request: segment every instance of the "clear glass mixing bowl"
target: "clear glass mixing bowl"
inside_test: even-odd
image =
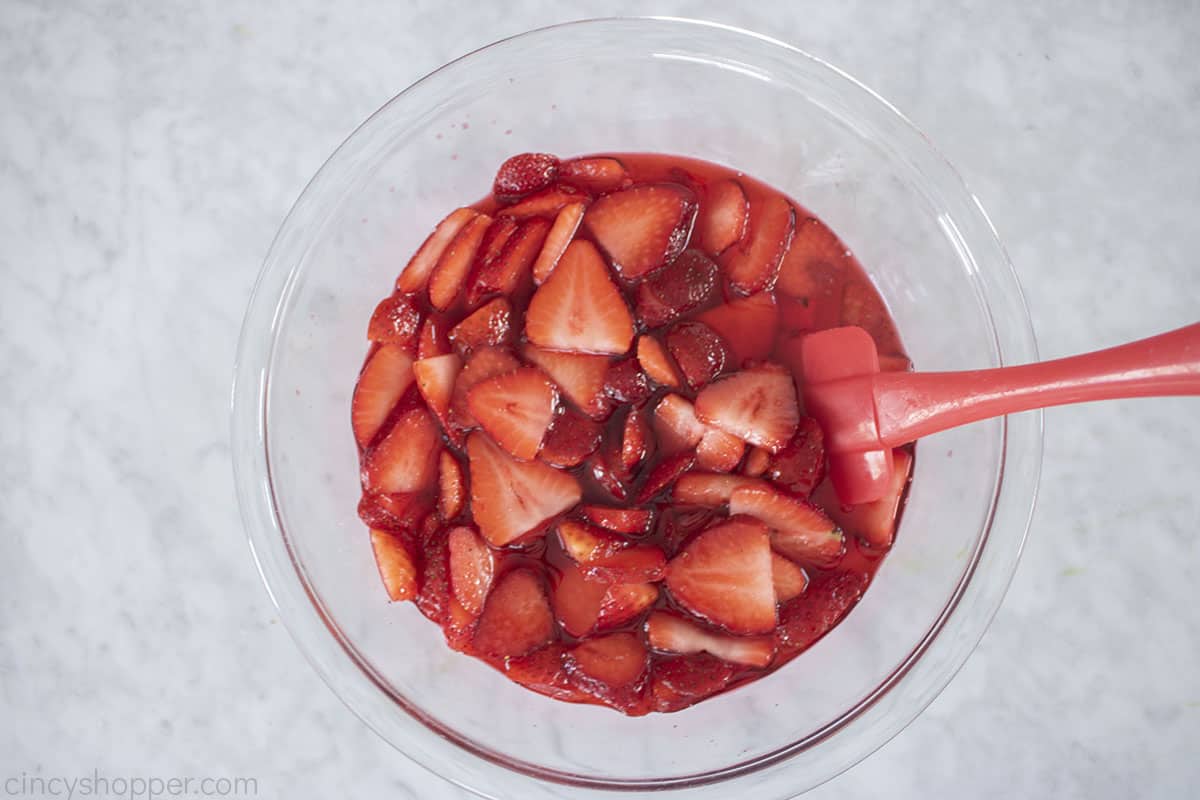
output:
[[[784,43],[720,25],[667,19],[613,19],[560,25],[504,40],[451,63],[401,93],[358,128],[319,170],[278,232],[247,310],[238,354],[233,414],[233,449],[240,503],[255,557],[281,617],[314,667],[349,707],[396,748],[435,773],[484,796],[528,800],[670,793],[691,798],[726,798],[750,790],[757,800],[791,797],[846,769],[894,736],[946,686],[982,636],[1014,572],[1030,519],[1040,466],[1041,416],[1035,412],[950,431],[920,443],[913,486],[897,542],[860,606],[810,651],[770,676],[679,713],[631,719],[607,709],[558,703],[525,690],[478,661],[448,650],[439,631],[409,604],[389,605],[378,580],[364,527],[357,518],[358,466],[348,418],[351,393],[365,350],[365,322],[407,258],[447,210],[485,195],[497,164],[515,152],[661,151],[730,164],[788,193],[821,216],[854,250],[888,302],[918,369],[934,370],[993,366],[1036,359],[1034,338],[1017,281],[987,217],[959,177],[916,128],[886,102],[842,72]]]

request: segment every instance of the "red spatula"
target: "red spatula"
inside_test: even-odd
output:
[[[946,429],[989,418],[1032,409],[1099,400],[1148,396],[1200,395],[1200,327],[1200,323],[1113,348],[1067,358],[1019,366],[973,371],[932,373],[880,372],[874,340],[859,327],[841,327],[810,334],[801,341],[802,389],[806,410],[818,420],[824,433],[831,480],[842,503],[855,504],[877,500],[884,495],[892,474],[892,448]]]

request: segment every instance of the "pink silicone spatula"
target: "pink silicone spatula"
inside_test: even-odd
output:
[[[939,373],[880,372],[874,340],[860,327],[841,327],[810,334],[801,342],[802,392],[807,412],[816,418],[824,432],[831,480],[842,503],[857,504],[882,498],[892,475],[892,448],[946,429],[989,418],[1032,409],[1099,400],[1149,396],[1200,395],[1200,327],[1200,322],[1149,338],[1092,353],[1026,365],[983,370]]]

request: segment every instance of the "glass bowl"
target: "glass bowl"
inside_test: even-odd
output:
[[[988,626],[1015,569],[1032,512],[1040,464],[1041,415],[1032,413],[949,431],[919,443],[914,481],[897,542],[865,597],[844,622],[797,660],[764,678],[678,713],[628,718],[608,709],[559,703],[515,685],[483,663],[447,649],[439,630],[410,604],[389,605],[379,582],[365,530],[356,515],[359,470],[348,418],[351,393],[366,347],[365,322],[409,256],[445,212],[487,194],[496,165],[515,152],[660,151],[729,164],[786,192],[820,215],[852,247],[887,301],[918,369],[936,371],[1036,360],[1035,342],[1019,286],[989,221],[962,181],[919,131],[886,102],[836,68],[783,43],[723,25],[672,19],[609,19],[566,24],[509,38],[448,64],[401,93],[354,131],[313,178],[278,232],[250,301],[239,346],[233,408],[233,451],[241,510],[257,563],[281,618],[317,671],[350,708],[399,751],[441,776],[486,797],[531,799],[667,792],[694,798],[726,798],[751,788],[757,800],[791,797],[832,777],[872,752],[909,723],[953,677]]]

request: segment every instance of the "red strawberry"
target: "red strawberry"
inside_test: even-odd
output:
[[[545,219],[535,218],[522,223],[519,229],[506,242],[503,249],[497,257],[481,266],[467,293],[467,303],[472,306],[485,296],[496,293],[514,297],[526,294],[530,285],[532,266],[542,247],[551,226]]]
[[[515,460],[492,442],[486,435],[476,432],[468,436],[467,447],[470,464],[472,513],[481,533],[493,546],[502,547],[539,528],[552,518],[568,510],[580,501],[581,489],[574,477],[537,461],[523,462]]]
[[[594,505],[581,506],[580,511],[584,517],[594,524],[607,530],[631,536],[639,536],[648,533],[654,520],[654,512],[650,509],[624,508],[616,508]]]
[[[471,267],[484,236],[492,220],[488,215],[480,214],[466,224],[445,250],[429,278],[429,299],[435,309],[445,311],[459,299]]]
[[[821,428],[814,418],[805,416],[800,418],[796,433],[783,449],[771,456],[765,476],[794,494],[809,495],[825,475],[825,455]]]
[[[397,279],[396,288],[405,294],[413,294],[425,288],[431,273],[449,245],[466,224],[478,216],[478,212],[469,208],[459,208],[442,220],[417,251]]]
[[[560,169],[560,177],[563,181],[577,186],[587,191],[598,194],[614,191],[627,185],[629,181],[625,168],[617,159],[609,157],[591,157],[571,160],[563,163]]]
[[[495,564],[492,550],[471,527],[456,527],[447,534],[449,561],[450,586],[455,596],[464,609],[473,617],[481,613],[493,579]]]
[[[696,221],[695,241],[703,250],[716,255],[741,240],[745,232],[750,205],[741,184],[735,180],[727,179],[714,182],[708,187]]]
[[[413,409],[399,419],[384,438],[370,453],[365,462],[363,470],[364,485],[370,490],[388,494],[419,492],[431,487],[436,479],[436,462],[441,446],[437,425],[424,409]]]
[[[390,601],[401,601],[413,599],[417,593],[417,572],[413,556],[401,538],[386,531],[372,530],[370,535],[376,563]]]
[[[767,528],[754,519],[731,519],[724,523],[702,531],[668,564],[665,581],[672,595],[680,605],[699,616],[736,633],[751,634],[772,632],[776,625],[775,599],[771,576],[770,542]]]
[[[604,393],[609,361],[608,356],[558,352],[527,345],[523,352],[525,360],[542,369],[574,405],[594,419],[605,419],[611,412],[611,405]]]
[[[758,477],[764,474],[768,468],[771,456],[770,451],[760,447],[752,447],[742,467],[741,473],[749,477]]]
[[[448,646],[455,651],[469,653],[475,630],[477,626],[478,614],[473,614],[466,609],[455,595],[451,594],[446,599],[446,611],[443,623],[443,633]]]
[[[666,346],[679,367],[689,387],[695,390],[705,386],[724,370],[728,357],[726,346],[721,337],[705,324],[693,321],[677,324],[666,334]]]
[[[818,219],[809,217],[797,224],[795,235],[780,267],[776,286],[779,292],[792,297],[813,299],[819,293],[821,268],[828,266],[840,267],[848,260],[849,252],[833,232]]]
[[[476,310],[450,330],[449,339],[456,351],[465,356],[478,347],[506,345],[513,340],[512,320],[512,309],[508,300],[502,297],[498,297]]]
[[[651,705],[654,710],[665,713],[679,711],[723,690],[732,680],[738,670],[732,665],[708,654],[698,654],[663,659],[656,662],[650,689]]]
[[[661,493],[671,488],[680,477],[695,465],[695,453],[684,451],[662,459],[649,474],[637,496],[636,503],[645,504]]]
[[[584,225],[600,246],[609,255],[618,274],[626,281],[633,281],[671,261],[684,247],[690,234],[696,211],[695,197],[689,189],[677,184],[654,184],[638,186],[601,197],[592,204],[585,216]]]
[[[813,501],[823,507],[831,518],[847,533],[859,536],[875,548],[886,548],[892,544],[901,499],[907,485],[912,466],[912,456],[907,450],[895,449],[893,453],[893,465],[892,478],[886,494],[878,501],[852,506],[842,506],[828,480],[821,484],[813,494]]]
[[[597,623],[603,601],[610,586],[605,582],[589,578],[585,574],[582,567],[571,563],[562,569],[555,585],[553,597],[555,615],[563,629],[572,636],[581,637],[589,633]]]
[[[378,343],[400,345],[411,355],[415,353],[418,337],[423,320],[420,311],[407,295],[395,294],[381,300],[373,313],[368,328],[368,339]]]
[[[708,428],[696,418],[694,408],[691,403],[679,395],[669,394],[661,399],[655,409],[653,427],[660,449],[666,456],[684,450],[694,449],[700,442]]]
[[[772,193],[751,203],[748,232],[740,243],[726,251],[721,261],[727,278],[732,286],[741,293],[747,295],[771,289],[776,281],[781,262],[792,240],[795,223],[795,211],[786,198]]]
[[[413,363],[412,369],[418,388],[428,407],[438,419],[443,429],[449,431],[449,418],[451,404],[456,382],[462,369],[462,360],[455,354],[449,354],[422,359]]]
[[[422,614],[439,625],[445,624],[448,619],[452,596],[449,581],[448,547],[445,531],[437,527],[436,517],[431,515],[427,520],[427,524],[433,526],[423,541],[423,547],[420,589],[415,601]]]
[[[511,217],[497,217],[489,227],[483,238],[477,254],[474,269],[476,274],[497,259],[511,236],[515,233],[519,226],[519,221]]]
[[[654,605],[660,595],[656,585],[652,583],[618,583],[608,586],[601,603],[599,614],[595,624],[596,630],[609,630],[626,624]]]
[[[823,568],[833,567],[840,560],[844,552],[843,532],[816,506],[802,499],[789,497],[769,487],[738,487],[730,497],[730,515],[744,514],[755,518],[771,528],[771,546],[791,559]]]
[[[708,427],[696,449],[697,464],[700,468],[717,472],[731,472],[741,460],[745,449],[745,443],[739,438],[713,427]]]
[[[651,454],[654,443],[645,412],[637,408],[630,408],[623,424],[621,434],[619,460],[625,474],[632,476],[643,461]]]
[[[448,521],[457,517],[463,510],[466,498],[463,473],[458,461],[449,451],[443,451],[440,456],[439,463],[439,510],[443,519]]]
[[[558,539],[568,557],[580,565],[587,565],[613,555],[630,546],[630,542],[617,534],[574,520],[563,520],[557,527]]]
[[[576,703],[590,703],[594,701],[590,696],[575,687],[568,681],[562,658],[566,649],[562,644],[552,644],[526,655],[507,659],[503,666],[504,673],[513,681],[540,694],[562,701]]]
[[[867,574],[855,572],[834,572],[821,575],[814,579],[803,594],[783,605],[780,610],[780,624],[776,634],[777,647],[783,656],[788,657],[807,649],[838,623],[850,608],[858,602],[867,588],[870,578]]]
[[[423,521],[433,508],[432,501],[428,494],[379,494],[367,492],[363,494],[358,505],[358,516],[368,527],[400,534],[409,540],[413,539],[419,530]]]
[[[605,378],[605,393],[619,403],[637,405],[643,402],[650,394],[650,389],[645,375],[641,370],[636,359],[632,358],[626,358],[610,363]]]
[[[728,503],[735,489],[744,487],[767,486],[765,482],[759,479],[741,476],[694,472],[681,477],[675,485],[672,494],[673,499],[678,502],[716,508]]]
[[[636,356],[639,364],[648,377],[656,383],[667,388],[677,390],[681,387],[681,377],[662,344],[650,335],[646,334],[639,337],[637,343]]]
[[[645,646],[639,638],[629,633],[615,633],[609,635],[588,639],[566,652],[564,662],[569,680],[580,689],[618,708],[632,710],[649,668],[649,655]]]
[[[474,386],[468,393],[468,407],[472,415],[497,443],[516,458],[530,460],[536,456],[542,441],[554,418],[558,402],[558,392],[541,371],[535,368],[523,367],[484,381]]]
[[[552,637],[554,620],[541,578],[530,569],[520,568],[506,573],[496,582],[487,599],[474,638],[474,646],[481,654],[493,656],[520,656],[530,652],[550,641]]]
[[[799,419],[798,401],[792,376],[783,368],[772,364],[763,364],[719,379],[700,391],[695,402],[695,414],[703,422],[740,438],[749,443],[776,452],[782,449],[795,433]]]
[[[470,411],[468,404],[468,396],[471,389],[476,385],[491,378],[517,369],[521,364],[506,349],[494,347],[484,347],[474,350],[456,379],[451,402],[451,417],[457,427],[465,430],[475,427],[479,424]]]
[[[603,430],[597,423],[569,409],[564,409],[553,421],[543,441],[538,457],[550,465],[561,468],[574,468],[580,464],[599,447],[602,438]]]
[[[527,197],[515,204],[498,210],[498,216],[510,216],[517,219],[526,219],[537,217],[552,219],[565,207],[574,203],[586,201],[588,196],[568,186],[556,185]]]
[[[665,555],[661,549],[646,545],[636,545],[627,547],[615,553],[595,558],[584,566],[584,575],[611,583],[635,583],[656,581],[662,579],[667,562]]]
[[[698,250],[686,250],[673,261],[648,276],[637,288],[636,315],[647,328],[656,328],[680,318],[690,312],[705,305],[713,298],[718,285],[719,267]]]
[[[801,567],[789,559],[777,553],[772,553],[772,567],[773,585],[777,602],[783,603],[803,593],[807,587],[808,579],[807,575]]]
[[[617,501],[624,501],[629,496],[629,490],[622,475],[623,471],[616,457],[611,448],[604,448],[599,452],[595,453],[585,467],[586,471],[601,488]]]
[[[762,292],[751,296],[734,300],[701,313],[695,318],[719,334],[730,350],[739,366],[748,361],[757,361],[767,358],[771,352],[777,335],[779,320],[778,308],[772,293]]]
[[[533,344],[548,349],[590,353],[623,354],[629,349],[633,338],[633,320],[603,258],[593,245],[586,241],[575,240],[568,246],[556,268],[534,294],[527,309],[525,324],[526,335]]]
[[[541,153],[523,153],[509,158],[500,167],[494,179],[493,194],[502,201],[511,201],[545,188],[554,182],[559,170],[559,160],[553,155]]]
[[[729,662],[760,668],[768,666],[774,658],[775,644],[772,636],[732,636],[713,633],[677,615],[661,610],[650,615],[645,625],[648,643],[655,651],[683,654],[692,654],[707,652]]]
[[[437,315],[427,317],[421,329],[418,345],[418,359],[427,359],[450,353],[451,349],[448,339],[447,332],[449,325],[445,318]]]
[[[573,238],[583,218],[586,204],[582,202],[574,202],[565,206],[558,213],[552,226],[546,234],[542,248],[535,261],[532,270],[533,282],[538,286],[547,279],[558,263],[563,253]]]
[[[403,347],[392,344],[380,346],[370,358],[364,367],[354,391],[351,408],[352,426],[356,440],[360,447],[367,447],[375,437],[413,380],[413,361]]]

